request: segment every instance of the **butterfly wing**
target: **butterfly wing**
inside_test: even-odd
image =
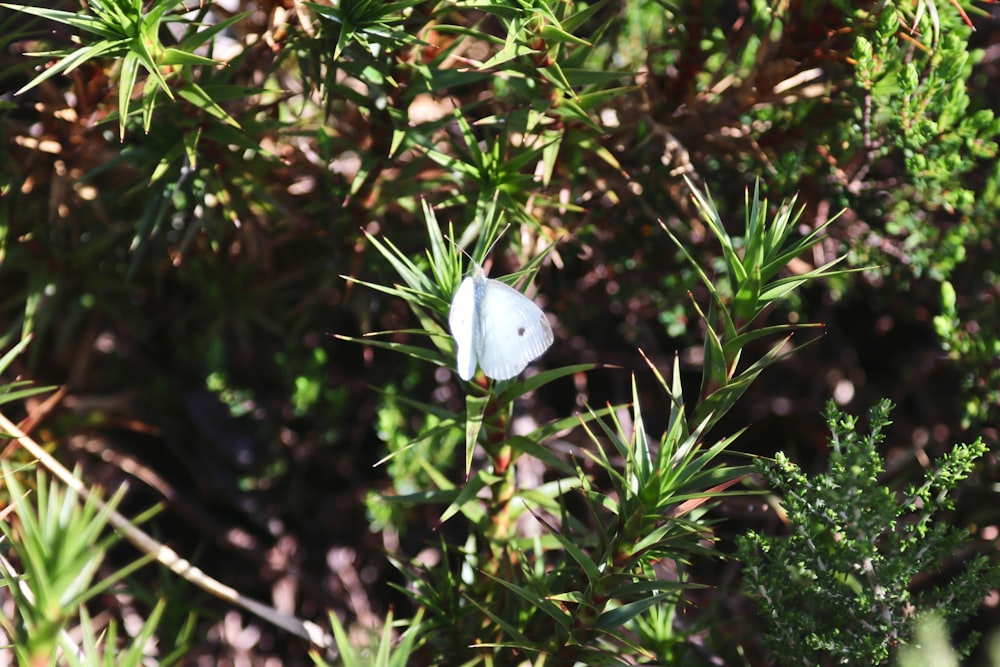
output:
[[[449,315],[449,327],[456,342],[457,352],[456,366],[459,376],[464,380],[470,380],[475,373],[477,362],[476,352],[477,348],[476,340],[482,336],[477,332],[480,328],[479,310],[480,306],[476,293],[476,280],[470,276],[463,280],[453,298]]]
[[[534,302],[517,290],[499,281],[487,279],[479,305],[480,327],[479,335],[471,337],[478,344],[475,353],[479,365],[487,376],[497,380],[506,380],[522,372],[527,365],[546,351],[553,341],[553,334],[545,314]]]

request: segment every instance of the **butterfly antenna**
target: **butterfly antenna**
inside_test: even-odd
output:
[[[489,256],[496,245],[499,241],[504,235],[510,227],[510,222],[504,226],[504,227],[498,234],[496,238],[492,242],[487,250],[485,256]]]
[[[445,234],[444,238],[452,244],[459,252],[467,257],[471,261],[469,262],[475,263],[475,261],[469,253],[459,244],[451,237]]]
[[[451,237],[444,234],[444,238],[448,241],[459,251],[469,259],[471,264],[476,265],[480,264],[474,258]],[[484,255],[484,262],[490,255],[496,245],[510,227],[510,223],[507,223],[490,245]]]

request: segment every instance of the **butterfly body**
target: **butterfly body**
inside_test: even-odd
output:
[[[478,365],[488,377],[498,380],[506,380],[519,374],[532,361],[546,351],[553,341],[552,330],[544,313],[534,302],[520,292],[504,283],[488,278],[480,265],[476,264],[471,275],[465,278],[454,295],[449,315],[449,326],[457,345],[457,368],[459,376],[465,381],[472,378]]]

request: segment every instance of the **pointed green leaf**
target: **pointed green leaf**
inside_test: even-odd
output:
[[[401,353],[416,359],[429,362],[439,366],[444,366],[445,364],[438,352],[427,348],[389,341],[371,340],[369,336],[383,335],[387,333],[398,333],[396,332],[374,332],[376,333],[366,334],[363,338],[358,338],[336,334],[335,338],[349,342],[353,342]]]
[[[239,128],[238,122],[234,119],[212,99],[204,89],[195,82],[189,82],[178,88],[177,94],[182,98],[206,113],[234,127]]]
[[[164,50],[160,59],[161,65],[198,65],[217,66],[221,63],[209,58],[176,48],[171,47]]]
[[[660,594],[629,603],[602,613],[595,624],[596,627],[607,630],[616,629],[631,622],[636,617],[650,608],[661,603],[673,603],[674,595]]]
[[[572,621],[572,617],[562,608],[546,597],[541,596],[529,589],[502,578],[496,577],[486,572],[481,573],[498,584],[506,588],[525,601],[531,606],[540,610],[551,618],[559,625],[567,629]],[[515,629],[514,636],[520,633]]]
[[[38,7],[5,3],[0,3],[1,7],[37,16],[75,27],[86,32],[96,34],[109,40],[118,40],[126,36],[116,29],[114,25],[106,23],[94,17],[75,12],[70,12]]]
[[[67,55],[52,66],[46,69],[38,76],[20,88],[15,94],[19,95],[37,86],[52,77],[61,74],[70,72],[85,62],[102,57],[125,47],[128,40],[118,40],[114,41],[102,41],[79,49]]]
[[[451,504],[442,514],[439,520],[441,525],[460,512],[464,513],[466,504],[478,504],[477,496],[481,490],[485,488],[501,482],[504,478],[480,470],[470,477],[455,499]]]
[[[126,124],[129,113],[131,97],[137,77],[139,68],[139,62],[137,57],[134,53],[130,52],[125,55],[121,62],[119,84],[120,136],[120,140],[124,141],[126,129]]]
[[[755,319],[759,313],[759,300],[761,288],[760,263],[747,262],[747,277],[740,283],[739,288],[733,299],[732,312],[732,320],[740,326],[744,326]]]
[[[474,396],[470,394],[466,396],[466,430],[465,473],[467,477],[471,470],[471,464],[475,448],[478,443],[480,433],[482,429],[485,412],[492,396]]]

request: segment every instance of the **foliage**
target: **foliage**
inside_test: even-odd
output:
[[[140,71],[145,71],[148,76],[143,91],[143,128],[149,133],[158,95],[162,92],[173,100],[175,93],[208,114],[238,126],[213,99],[222,95],[220,90],[206,90],[188,79],[191,66],[218,64],[213,60],[194,53],[220,32],[239,19],[239,15],[200,31],[198,23],[167,15],[181,4],[176,0],[159,0],[146,10],[138,0],[111,0],[88,4],[89,12],[68,12],[53,9],[3,3],[6,8],[31,14],[74,27],[84,32],[92,41],[80,48],[32,54],[36,56],[60,57],[55,64],[17,92],[24,93],[53,76],[70,72],[87,62],[105,57],[119,58],[121,62],[118,85],[119,95],[120,137],[124,138],[132,99]],[[164,23],[184,22],[189,35],[174,47],[165,47],[160,42],[159,33]],[[174,87],[168,84],[167,77],[178,79]]]
[[[816,408],[831,395],[850,410],[893,396],[902,443],[946,451],[954,441],[996,438],[996,211],[1000,203],[996,61],[988,56],[998,28],[988,5],[967,0],[802,3],[527,0],[414,2],[180,3],[175,0],[0,4],[0,348],[34,337],[25,354],[7,354],[5,410],[20,411],[58,457],[79,466],[85,479],[132,480],[129,500],[167,501],[156,526],[183,554],[230,584],[224,601],[170,602],[160,620],[163,636],[195,605],[229,610],[200,616],[196,659],[309,662],[300,623],[245,621],[230,606],[242,598],[280,600],[297,614],[324,619],[335,609],[349,638],[370,627],[385,656],[391,608],[399,630],[425,607],[389,660],[429,662],[443,646],[473,660],[544,660],[539,649],[597,661],[754,661],[759,627],[729,616],[736,594],[714,568],[747,520],[716,521],[735,506],[733,438],[751,454],[810,450]],[[556,344],[524,381],[458,383],[444,314],[462,272],[461,245],[480,261],[504,225],[510,225],[492,268],[512,285],[536,283],[556,326]],[[824,324],[827,336],[792,350],[793,330],[803,323]],[[65,388],[44,401],[33,395],[27,377]],[[974,526],[996,525],[995,504],[982,503]],[[10,446],[2,457],[26,463],[27,453]],[[771,210],[760,191],[790,203]]]
[[[968,240],[988,232],[983,219],[985,210],[973,191],[966,186],[968,176],[978,165],[996,160],[1000,120],[989,109],[971,110],[965,82],[971,74],[972,60],[966,46],[970,30],[954,13],[944,14],[945,25],[936,24],[930,12],[910,22],[910,29],[922,35],[933,35],[933,49],[921,44],[907,45],[899,39],[900,17],[895,11],[882,12],[856,40],[853,53],[857,62],[858,84],[864,93],[861,122],[869,127],[865,147],[874,168],[883,160],[902,160],[905,176],[892,185],[900,188],[899,196],[886,206],[886,234],[905,239],[902,248],[915,275],[927,271],[937,278],[947,278],[963,257],[963,247]],[[928,211],[914,203],[931,202],[959,220],[945,231],[924,223]],[[901,59],[901,51],[912,57]]]
[[[17,401],[49,391],[53,387],[38,387],[28,380],[21,380],[0,385],[0,405]],[[32,339],[27,336],[0,357],[0,374],[7,370],[13,362],[25,349]]]
[[[828,472],[809,476],[779,452],[773,461],[758,461],[758,468],[768,486],[782,493],[781,507],[789,525],[788,535],[768,536],[751,531],[742,542],[739,550],[745,569],[747,590],[758,600],[770,623],[764,640],[783,664],[887,664],[902,643],[912,642],[915,614],[934,610],[953,628],[976,612],[987,590],[1000,583],[1000,570],[981,553],[966,562],[962,572],[944,583],[917,593],[911,590],[916,576],[935,573],[945,560],[967,545],[969,534],[940,516],[954,507],[954,492],[988,450],[982,441],[955,446],[919,484],[897,491],[881,482],[886,471],[877,447],[883,442],[892,404],[885,400],[872,410],[867,434],[861,432],[857,418],[843,414],[831,402],[826,413],[831,449]]]
[[[795,218],[792,204],[783,204],[771,220],[758,188],[748,195],[744,237],[731,238],[709,196],[693,192],[704,219],[727,253],[720,275],[710,277],[690,258],[711,298],[710,315],[698,311],[706,332],[702,395],[690,411],[686,406],[676,359],[668,382],[651,363],[658,385],[667,393],[670,418],[664,435],[654,444],[646,433],[637,385],[633,379],[631,419],[623,423],[614,410],[590,411],[582,420],[596,450],[583,450],[612,488],[610,494],[594,486],[594,474],[560,460],[546,448],[546,441],[575,422],[572,416],[515,436],[509,431],[514,402],[570,373],[588,370],[584,365],[544,371],[523,380],[470,382],[463,415],[411,399],[404,401],[422,426],[405,447],[390,447],[392,458],[405,457],[423,470],[430,487],[384,499],[394,505],[442,505],[441,524],[460,515],[469,522],[470,534],[457,554],[442,543],[443,567],[435,569],[398,557],[415,603],[428,614],[421,630],[430,648],[457,661],[507,661],[523,656],[539,663],[549,659],[602,665],[610,654],[641,659],[681,659],[683,639],[670,626],[685,589],[691,588],[682,564],[709,553],[702,542],[711,535],[703,506],[745,476],[746,470],[717,461],[739,434],[708,443],[707,434],[759,374],[785,354],[781,341],[759,360],[738,371],[743,349],[751,341],[802,327],[790,325],[753,328],[764,309],[805,283],[833,274],[834,261],[804,276],[780,277],[778,269],[822,240],[822,229],[791,243],[787,237]],[[433,348],[375,340],[359,341],[441,366],[451,366],[455,344],[445,333],[449,299],[461,280],[462,256],[443,234],[433,209],[423,206],[429,242],[425,259],[411,260],[387,239],[369,238],[376,250],[398,271],[402,285],[364,284],[406,301],[423,329],[380,333],[427,336]],[[465,486],[455,485],[443,475],[435,443],[450,442],[465,432]],[[502,230],[499,207],[490,207],[470,259],[480,265]],[[530,454],[560,476],[540,485],[522,486],[516,475],[518,461]],[[415,479],[402,468],[393,467],[395,489],[409,488]],[[678,564],[675,577],[661,578],[655,564],[665,559]],[[523,534],[516,526],[530,520],[538,525],[542,534]],[[576,492],[584,510],[572,511],[568,495]],[[478,467],[473,462],[479,445],[487,457]],[[392,515],[369,501],[382,522]],[[395,414],[401,395],[384,407]],[[399,428],[390,430],[393,439],[406,438]]]
[[[26,490],[17,479],[21,473],[2,461],[2,482],[11,499],[16,522],[3,522],[0,526],[20,571],[7,558],[2,561],[3,584],[13,597],[17,613],[14,618],[0,621],[6,634],[11,638],[18,663],[25,665],[144,665],[149,641],[156,634],[166,602],[162,599],[149,611],[139,629],[119,643],[117,623],[113,620],[103,630],[96,628],[85,606],[89,601],[113,591],[116,586],[150,559],[143,558],[115,569],[113,573],[99,576],[99,569],[111,545],[118,537],[104,535],[109,516],[124,494],[124,486],[102,508],[95,494],[82,501],[75,492],[38,470],[33,491]],[[82,639],[78,645],[70,636],[69,630],[75,628]],[[175,641],[181,646],[187,641],[187,636],[178,636]],[[176,639],[163,637],[166,646]]]
[[[997,311],[984,298],[971,302],[965,298],[961,304],[957,292],[950,280],[941,283],[941,313],[933,318],[935,331],[941,340],[944,349],[963,374],[963,394],[966,399],[964,425],[969,427],[973,422],[988,423],[996,417],[1000,408],[1000,335],[996,332],[1000,331]],[[993,283],[992,269],[984,269],[986,284]]]
[[[357,646],[335,615],[330,615],[330,620],[336,640],[340,663],[346,667],[405,667],[411,655],[415,650],[418,640],[422,613],[418,611],[417,615],[406,624],[406,629],[398,639],[394,638],[393,634],[397,629],[391,610],[387,615],[381,634],[372,636],[370,646],[363,648]],[[311,654],[315,664],[325,667],[329,664],[316,652]]]

